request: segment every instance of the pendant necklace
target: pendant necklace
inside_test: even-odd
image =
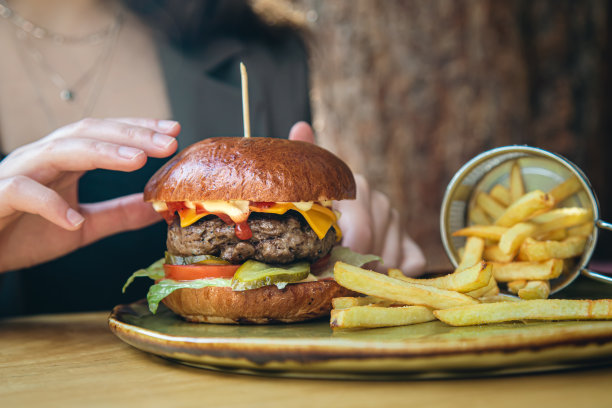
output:
[[[114,21],[107,27],[94,33],[81,36],[71,36],[55,33],[45,28],[41,27],[22,17],[9,8],[4,0],[0,0],[0,16],[9,21],[16,27],[15,36],[17,42],[16,47],[22,62],[39,101],[48,119],[52,129],[59,127],[59,122],[53,113],[53,103],[48,103],[36,78],[35,66],[58,90],[58,97],[62,102],[71,104],[78,103],[82,109],[76,119],[89,116],[92,112],[102,88],[102,84],[109,68],[111,58],[124,18],[119,10],[115,15]],[[34,42],[47,40],[57,45],[102,45],[102,49],[91,65],[71,83],[51,66],[40,50],[35,47]],[[92,83],[89,96],[81,96],[80,92],[88,83]]]

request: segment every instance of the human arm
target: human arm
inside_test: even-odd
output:
[[[177,149],[176,138],[181,128],[176,122],[147,119],[85,119],[61,128],[36,142],[20,147],[6,157],[0,164],[0,272],[22,268],[56,258],[99,239],[123,231],[140,228],[159,220],[159,216],[143,201],[141,194],[130,195],[99,203],[83,204],[78,203],[78,180],[86,171],[98,168],[122,171],[133,171],[141,168],[149,157],[167,157]]]

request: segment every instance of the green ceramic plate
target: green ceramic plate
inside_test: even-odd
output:
[[[200,324],[186,323],[163,306],[155,316],[149,312],[144,301],[115,307],[109,319],[110,328],[120,339],[141,350],[186,364],[205,368],[253,374],[297,377],[381,379],[434,378],[464,377],[545,371],[577,367],[585,367],[612,363],[612,321],[529,323],[517,323],[467,327],[451,327],[439,322],[424,323],[411,326],[353,331],[332,331],[324,320],[301,324],[250,326]]]

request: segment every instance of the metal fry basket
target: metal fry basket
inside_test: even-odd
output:
[[[588,239],[582,256],[567,265],[560,277],[550,281],[552,293],[559,291],[571,283],[580,273],[593,279],[612,284],[612,278],[589,270],[587,266],[593,253],[600,228],[612,230],[612,224],[600,220],[599,205],[589,181],[583,172],[576,165],[560,155],[535,147],[514,145],[496,148],[482,153],[472,159],[460,168],[450,182],[443,198],[440,219],[441,238],[446,252],[453,265],[457,267],[460,261],[459,250],[465,243],[465,237],[453,237],[452,233],[468,225],[468,211],[477,193],[482,191],[489,192],[491,188],[497,184],[508,186],[511,165],[516,161],[519,163],[526,191],[538,189],[546,192],[570,177],[575,176],[581,184],[581,189],[562,203],[564,207],[581,207],[591,210],[594,218],[595,228]]]

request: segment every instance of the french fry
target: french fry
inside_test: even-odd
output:
[[[474,225],[472,226],[463,228],[454,232],[452,235],[455,236],[470,236],[493,240],[494,241],[499,241],[503,233],[507,232],[507,228],[493,225]]]
[[[361,297],[337,297],[332,299],[332,305],[334,309],[344,309],[357,306],[363,306],[375,304],[379,306],[390,306],[393,302],[387,300],[374,297],[370,296],[363,296]]]
[[[563,220],[569,218],[570,220],[574,219],[578,219],[579,221],[576,225],[592,220],[592,212],[584,208],[578,207],[566,207],[562,208],[558,208],[552,209],[544,213],[533,216],[530,220],[530,222],[534,222],[540,224],[545,224],[552,221],[557,222],[564,222]],[[562,226],[568,226],[567,224]]]
[[[536,300],[525,300],[517,302],[484,303],[434,311],[434,315],[440,320],[452,326],[464,326],[522,320],[604,320],[612,319],[612,300],[608,299],[596,300],[583,300],[540,299]]]
[[[513,253],[507,254],[502,252],[498,245],[490,245],[485,247],[483,254],[483,259],[486,261],[492,261],[502,263],[507,263],[513,261],[517,253]]]
[[[392,278],[407,281],[415,280],[422,281],[432,280],[438,278],[428,279],[419,279],[407,277],[400,269],[394,268],[389,268],[387,271],[387,275]],[[432,286],[436,286],[434,285],[429,285]]]
[[[450,274],[435,278],[425,279],[418,279],[406,277],[399,269],[389,269],[388,276],[408,282],[413,283],[436,287],[440,289],[455,291],[463,293],[469,292],[486,286],[492,277],[491,266],[482,261],[466,269],[458,269],[454,272]]]
[[[590,236],[594,228],[594,223],[592,222],[588,222],[583,224],[573,227],[567,229],[567,235],[570,236]]]
[[[549,240],[560,241],[565,239],[568,237],[568,233],[566,229],[564,228],[560,228],[562,229],[558,229],[547,232],[543,234],[535,235],[535,239],[539,241],[545,241]]]
[[[466,293],[470,297],[477,299],[484,296],[490,296],[499,293],[499,288],[497,282],[492,275],[491,278],[486,286]]]
[[[499,295],[500,294],[499,285],[498,287],[497,282],[494,281],[495,283],[496,284],[491,286],[493,287],[488,288],[490,289],[480,296],[478,298],[486,297],[488,298]]]
[[[525,194],[525,189],[520,167],[516,160],[512,165],[510,173],[510,198],[513,203]]]
[[[592,211],[583,208],[573,207],[571,208],[563,208],[555,209],[531,218],[530,221],[538,223],[537,230],[537,234],[543,234],[547,232],[563,228],[572,227],[588,222],[593,222],[593,216]]]
[[[459,258],[460,259],[462,259],[464,257],[465,251],[465,247],[460,247],[457,251]]]
[[[464,247],[464,251],[460,259],[461,259],[457,269],[463,269],[471,267],[482,261],[482,257],[484,249],[484,239],[477,237],[467,237],[466,243]],[[483,287],[488,281],[488,277],[483,284]]]
[[[514,280],[507,283],[507,287],[509,292],[511,293],[518,294],[518,291],[526,286],[528,281],[524,279],[519,279],[521,280]]]
[[[539,211],[551,208],[554,203],[551,196],[539,190],[534,190],[524,195],[510,205],[499,218],[496,219],[495,224],[496,225],[504,227],[511,227],[517,223],[527,219]]]
[[[540,299],[547,299],[550,293],[550,283],[547,281],[543,281],[528,281],[525,286],[519,289],[517,293],[520,298],[525,300]]]
[[[505,207],[485,193],[483,192],[479,192],[476,198],[476,202],[479,207],[483,209],[485,213],[489,215],[494,220],[498,219],[505,211]]]
[[[582,187],[579,180],[574,176],[572,176],[552,189],[551,189],[549,193],[553,198],[556,204],[561,202],[565,200],[565,199],[579,191]]]
[[[341,262],[337,262],[334,267],[334,276],[337,283],[346,288],[368,295],[387,299],[402,304],[427,306],[436,309],[442,309],[459,305],[478,303],[471,297],[457,292],[444,290],[429,286],[407,282]]]
[[[385,307],[363,306],[357,306],[346,309],[331,311],[330,326],[333,328],[371,328],[395,326],[415,324],[435,320],[435,317],[429,308],[421,306]]]
[[[519,280],[545,280],[557,278],[561,273],[563,269],[563,260],[559,259],[549,259],[548,261],[540,262],[515,262],[504,264],[491,262],[493,275],[498,282],[509,282]]]
[[[525,239],[533,234],[536,229],[536,226],[530,223],[517,223],[506,231],[501,237],[499,243],[499,248],[503,253],[508,254],[516,253]]]
[[[586,243],[587,237],[583,236],[571,236],[562,241],[537,241],[531,238],[525,239],[519,251],[518,259],[522,261],[541,261],[553,258],[564,259],[574,257],[579,255],[583,252]]]
[[[521,299],[517,297],[505,294],[498,294],[492,296],[480,297],[479,300],[483,303],[488,303],[509,302],[517,302],[521,301]]]
[[[512,203],[510,192],[508,189],[500,184],[496,184],[490,191],[489,194],[492,198],[496,200],[506,207]]]
[[[487,225],[492,223],[492,221],[489,217],[480,206],[476,205],[468,212],[468,218],[471,224],[482,225]]]

